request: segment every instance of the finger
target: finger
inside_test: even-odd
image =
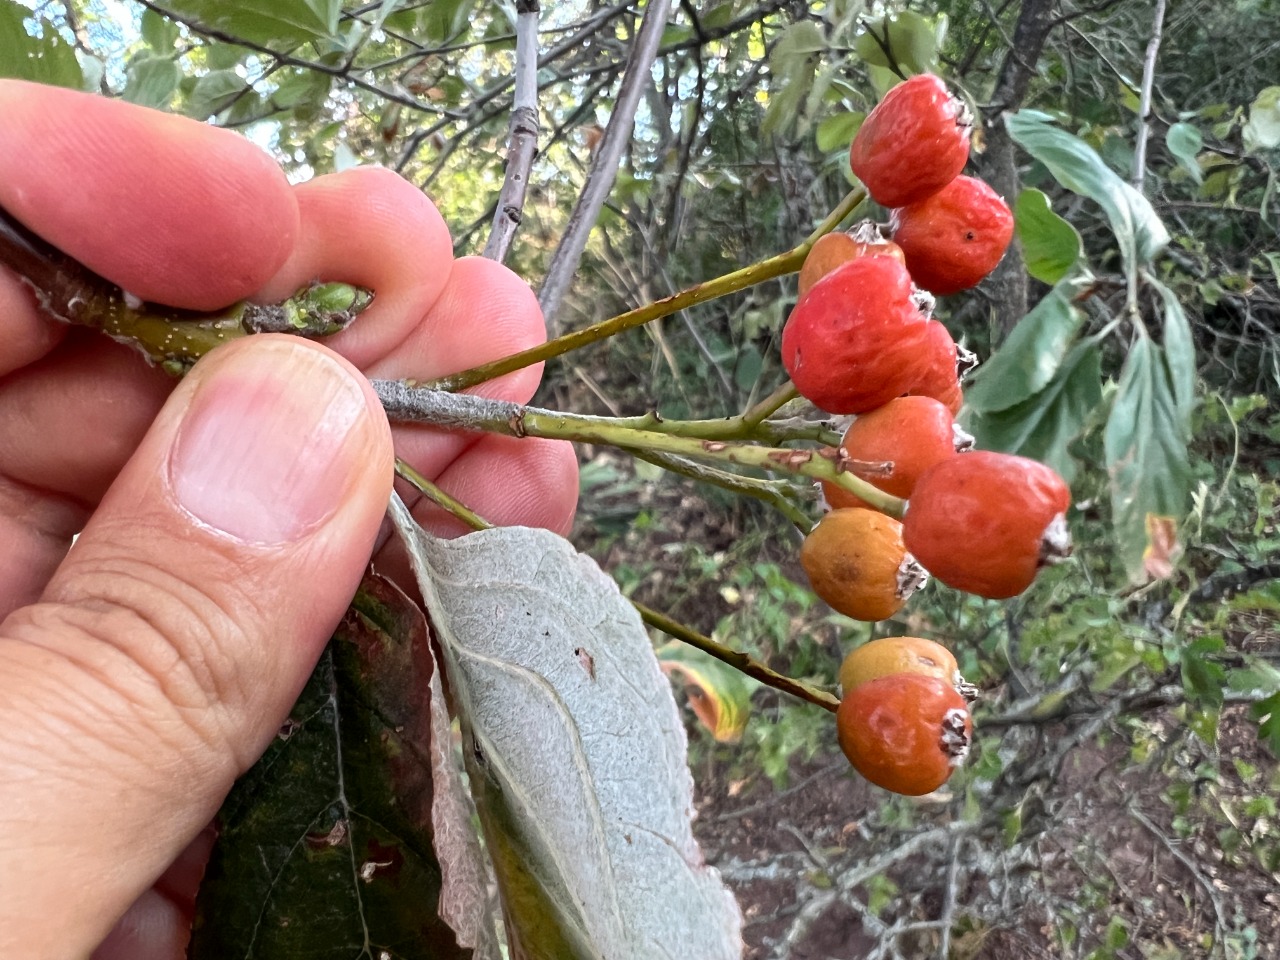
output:
[[[9,80],[0,81],[0,205],[52,244],[140,298],[193,309],[213,309],[249,296],[277,272],[294,245],[299,223],[296,201],[281,170],[267,154],[244,137],[185,118],[60,88]]]
[[[351,366],[320,346],[285,337],[255,337],[213,352],[174,392],[36,605],[21,608],[0,624],[0,836],[11,838],[0,865],[0,956],[86,956],[212,817],[234,778],[258,756],[280,725],[356,587],[383,515],[391,484],[391,438],[372,391]]]
[[[453,256],[448,229],[436,208],[419,189],[386,168],[363,167],[313,179],[295,188],[302,232],[289,260],[257,295],[267,301],[282,299],[312,280],[341,281],[372,289],[376,294],[372,306],[347,330],[326,342],[362,369],[400,344],[429,311],[449,279]]]
[[[578,497],[578,466],[572,444],[563,441],[486,435],[442,473],[436,484],[484,520],[499,526],[543,527],[561,535],[569,534]],[[470,532],[471,527],[415,492],[416,504],[411,511],[417,521],[437,536],[454,537]],[[392,536],[375,557],[377,571],[392,578],[413,593],[416,587],[409,560],[399,539]],[[401,489],[408,503],[408,490]]]

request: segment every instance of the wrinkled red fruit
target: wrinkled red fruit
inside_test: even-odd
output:
[[[929,358],[925,345],[929,323],[914,301],[910,277],[903,265],[890,257],[874,256],[851,259],[820,279],[797,304],[784,327],[781,345],[782,362],[800,393],[820,408],[834,414],[862,413],[876,408],[911,389],[924,376]]]
[[[981,180],[960,175],[933,196],[893,211],[894,240],[903,250],[910,273],[916,285],[937,295],[945,295],[974,287],[998,265],[1011,240],[1014,229],[1013,215],[1004,200]]]
[[[964,402],[960,384],[963,374],[973,367],[975,359],[969,351],[961,351],[944,325],[935,320],[930,320],[926,348],[928,357],[924,372],[919,382],[909,391],[910,395],[930,397],[944,404],[955,416]]]
[[[889,401],[885,406],[857,418],[846,431],[841,445],[851,458],[858,461],[892,463],[887,474],[864,476],[875,487],[899,498],[910,498],[920,476],[935,464],[957,454],[959,438],[967,442],[965,449],[972,444],[972,438],[956,432],[953,416],[946,406],[934,398],[922,396],[906,396]],[[859,497],[844,489],[823,480],[822,485],[828,504],[834,508],[868,506]]]
[[[943,460],[926,471],[917,482],[903,521],[905,546],[928,572],[948,586],[987,598],[1002,599],[1018,595],[1031,584],[1040,568],[1068,555],[1071,547],[1064,514],[1070,504],[1070,492],[1064,480],[1050,467],[1025,457],[979,450]]]
[[[856,770],[870,782],[896,793],[913,796],[925,795],[941,787],[966,757],[972,736],[972,722],[965,700],[950,682],[914,673],[900,673],[866,681],[844,695],[837,712],[837,735],[842,750]]]
[[[940,191],[960,173],[968,159],[972,119],[963,103],[951,94],[942,80],[930,73],[911,78],[890,90],[864,121],[851,146],[850,159],[852,171],[875,201],[885,207],[901,207],[924,199]]]

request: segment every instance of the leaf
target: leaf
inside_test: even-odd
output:
[[[338,23],[342,0],[238,0],[232,4],[224,0],[166,0],[164,8],[227,35],[259,44],[281,46],[320,39],[338,39]]]
[[[1190,123],[1179,122],[1171,125],[1166,135],[1166,146],[1182,168],[1190,175],[1197,185],[1203,183],[1203,176],[1197,157],[1203,145],[1203,139],[1198,129]]]
[[[127,83],[122,95],[125,100],[143,106],[160,109],[166,108],[171,100],[181,78],[181,73],[177,64],[167,57],[144,56],[131,63],[127,71]]]
[[[1185,511],[1189,480],[1187,449],[1189,434],[1184,417],[1177,410],[1163,351],[1141,332],[1127,356],[1104,432],[1105,457],[1109,475],[1113,522],[1123,563],[1135,581],[1142,576],[1142,554],[1146,544],[1146,516],[1152,514],[1181,517]]]
[[[1028,273],[1037,280],[1051,285],[1063,280],[1082,255],[1081,237],[1072,225],[1053,211],[1048,196],[1037,189],[1025,189],[1019,195],[1014,206],[1015,225]]]
[[[1189,436],[1191,415],[1195,405],[1195,387],[1197,372],[1195,349],[1192,330],[1183,308],[1174,291],[1160,281],[1150,277],[1148,281],[1161,295],[1164,307],[1163,322],[1163,341],[1166,364],[1176,408],[1182,419],[1182,428]]]
[[[171,54],[179,36],[179,30],[177,24],[150,8],[146,8],[141,15],[140,30],[142,38],[151,49],[161,54]]]
[[[1250,152],[1273,149],[1280,145],[1280,86],[1268,86],[1259,92],[1249,109],[1249,117],[1242,130],[1245,148]]]
[[[213,70],[197,79],[188,100],[185,112],[194,118],[204,120],[220,112],[248,88],[247,81],[234,70]]]
[[[1080,433],[1089,417],[1102,401],[1099,349],[1095,341],[1089,340],[1078,344],[1068,352],[1055,376],[1045,388],[1015,406],[1002,410],[974,415],[969,425],[981,448],[1017,454],[1039,460],[1053,467],[1069,482],[1073,479],[1077,467],[1069,452],[1069,445]]]
[[[806,20],[788,26],[772,49],[769,59],[771,77],[769,101],[761,126],[761,134],[769,138],[788,129],[799,120],[803,112],[801,108],[813,86],[818,60],[817,54],[826,50],[827,45],[817,24]]]
[[[1198,705],[1216,710],[1224,703],[1224,689],[1226,682],[1226,672],[1223,666],[1209,656],[1221,652],[1222,644],[1220,639],[1206,637],[1189,644],[1181,650],[1181,670],[1184,689],[1189,699]]]
[[[945,18],[941,18],[941,26],[915,12],[904,11],[891,17],[885,17],[877,23],[869,23],[854,41],[854,50],[867,65],[890,69],[896,64],[910,74],[930,73],[937,67],[937,52],[940,41],[939,31],[945,31]]]
[[[819,150],[825,153],[842,148],[848,148],[865,118],[866,114],[861,112],[846,111],[824,119],[819,123],[815,132],[815,139]]]
[[[50,21],[36,15],[27,7],[12,0],[0,0],[0,76],[79,89],[83,88],[83,75],[72,45],[66,41]],[[35,36],[27,28],[28,22],[34,25]]]
[[[1252,714],[1259,723],[1259,736],[1269,747],[1273,754],[1280,757],[1280,693],[1276,693],[1254,704],[1252,708]]]
[[[661,669],[669,676],[678,677],[683,681],[690,705],[698,719],[718,742],[735,743],[741,739],[749,718],[751,695],[755,684],[739,671],[701,651],[685,644],[673,641],[658,649],[657,655]]]
[[[1083,322],[1084,316],[1074,302],[1075,296],[1089,285],[1083,278],[1059,283],[1016,325],[1000,349],[974,373],[965,390],[965,403],[973,410],[986,413],[1007,409],[1021,402],[1045,387],[1053,377],[1070,343]]]
[[[393,501],[391,514],[411,554],[462,724],[464,757],[488,850],[495,865],[512,957],[547,959],[694,957],[704,960],[741,956],[741,916],[715,870],[705,865],[691,831],[692,786],[680,716],[638,614],[594,563],[548,531],[521,528],[489,529],[451,541],[436,540],[416,526],[401,503]]]
[[[1147,263],[1169,243],[1168,233],[1148,200],[1109,168],[1097,153],[1084,141],[1051,123],[1049,116],[1033,111],[1024,110],[1006,116],[1005,121],[1011,137],[1031,155],[1045,165],[1057,181],[1065,188],[1100,203],[1107,215],[1118,242],[1127,273]]]
[[[421,611],[387,580],[370,577],[365,582],[281,731],[260,760],[234,787],[219,814],[220,835],[201,886],[189,955],[192,960],[307,957],[368,958],[383,950],[400,960],[443,960],[470,956],[456,945],[454,932],[436,915],[443,879],[432,845],[432,722],[427,694],[432,672],[428,635]]]

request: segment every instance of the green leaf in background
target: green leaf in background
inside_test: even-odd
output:
[[[1089,339],[1078,344],[1067,353],[1054,377],[1042,390],[1013,406],[1002,410],[977,414],[970,419],[969,426],[980,448],[1018,454],[1045,462],[1055,469],[1070,483],[1077,469],[1074,460],[1068,452],[1069,445],[1079,434],[1090,415],[1102,401],[1100,358],[1097,344]]]
[[[1080,258],[1082,251],[1081,238],[1073,226],[1053,211],[1048,196],[1041,191],[1032,188],[1021,191],[1014,205],[1015,226],[1028,272],[1034,278],[1052,286],[1063,279]]]
[[[321,39],[337,39],[341,0],[238,0],[232,3],[221,0],[166,0],[162,8],[231,36],[265,45],[284,45]]]
[[[1224,644],[1220,636],[1205,636],[1183,647],[1180,654],[1180,662],[1183,685],[1190,699],[1199,705],[1215,709],[1221,707],[1224,701],[1224,689],[1226,681],[1226,669],[1212,657],[1223,652]]]
[[[0,0],[0,76],[79,89],[83,87],[84,79],[73,46],[64,39],[50,21],[36,15],[27,7],[12,0]],[[37,35],[32,37],[26,26],[27,22],[34,23]]]
[[[1259,150],[1270,150],[1280,146],[1280,86],[1268,86],[1259,92],[1249,109],[1249,118],[1243,129],[1243,138],[1246,149],[1252,152]]]
[[[819,150],[825,153],[842,148],[847,149],[865,119],[866,113],[846,111],[827,118],[819,123],[815,132],[815,139]]]
[[[1276,693],[1254,704],[1252,708],[1252,714],[1259,724],[1259,735],[1270,748],[1273,754],[1280,756],[1280,693]]]
[[[190,960],[241,958],[366,957],[393,956],[400,960],[459,960],[472,954],[457,947],[454,933],[438,915],[443,876],[433,848],[432,810],[433,786],[429,687],[433,671],[426,623],[421,611],[387,580],[368,577],[281,732],[258,763],[236,783],[219,816],[220,833],[198,897]]]
[[[772,77],[768,104],[761,125],[761,133],[768,138],[786,130],[802,118],[801,106],[807,99],[814,82],[820,53],[826,51],[827,45],[818,25],[812,21],[805,20],[791,25],[783,33],[770,53],[769,64]]]
[[[443,44],[457,39],[470,24],[472,10],[475,6],[475,0],[431,0],[420,14],[421,29],[425,32],[426,39],[434,43]]]
[[[1163,318],[1163,337],[1164,355],[1176,408],[1182,419],[1180,426],[1186,435],[1190,436],[1190,417],[1195,405],[1195,388],[1197,373],[1195,346],[1191,327],[1182,305],[1174,291],[1160,281],[1149,277],[1149,282],[1160,294],[1164,305]]]
[[[171,101],[181,79],[181,71],[175,62],[167,57],[144,56],[133,61],[127,69],[127,83],[122,95],[125,100],[143,106],[159,109],[165,109]]]
[[[1163,351],[1145,333],[1140,331],[1124,363],[1112,408],[1104,430],[1104,448],[1111,489],[1112,517],[1121,558],[1132,579],[1143,577],[1142,557],[1147,544],[1147,514],[1180,518],[1185,512],[1189,481],[1188,436],[1184,417],[1179,413]]]
[[[936,23],[913,11],[905,11],[892,16],[887,16],[876,22],[868,24],[855,40],[854,51],[869,66],[890,68],[895,64],[909,74],[932,72],[937,66],[937,51],[946,31],[946,17],[940,17]],[[884,50],[887,45],[889,54]]]
[[[984,413],[1007,409],[1025,400],[1042,389],[1050,382],[1084,319],[1084,315],[1074,302],[1075,296],[1088,286],[1089,279],[1078,278],[1061,282],[1042,299],[1015,327],[999,350],[973,374],[971,382],[966,384],[965,403],[970,409]]]
[[[1099,203],[1106,213],[1119,244],[1127,273],[1149,262],[1169,242],[1169,234],[1147,199],[1115,173],[1087,143],[1053,124],[1047,115],[1034,111],[1023,110],[1006,116],[1005,121],[1012,138],[1033,157],[1043,163],[1061,186]]]
[[[179,30],[177,24],[162,15],[152,8],[146,8],[141,15],[140,31],[143,40],[152,50],[162,54],[169,54],[173,52],[179,36]]]
[[[660,957],[736,960],[742,955],[741,914],[717,872],[706,865],[691,831],[692,781],[687,764],[686,735],[669,683],[659,668],[647,631],[613,579],[549,530],[495,527],[452,540],[439,540],[419,528],[400,501],[393,498],[390,514],[412,557],[463,733],[463,758],[501,896],[511,956],[539,960],[645,960]]]
[[[1182,168],[1190,175],[1197,185],[1203,183],[1203,176],[1197,157],[1203,145],[1202,137],[1198,129],[1190,123],[1179,122],[1170,126],[1166,136],[1166,146]]]
[[[751,693],[758,684],[737,670],[701,651],[686,644],[672,641],[657,650],[660,668],[669,676],[681,679],[692,710],[702,724],[718,742],[735,743],[741,739],[749,718]]]
[[[236,71],[228,69],[211,71],[197,79],[186,104],[185,111],[188,115],[197,119],[204,120],[219,113],[248,88],[247,82]]]

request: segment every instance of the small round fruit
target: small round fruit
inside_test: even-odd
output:
[[[810,531],[801,548],[800,559],[814,592],[834,609],[854,619],[873,622],[889,618],[899,610],[914,591],[926,581],[919,567],[904,549],[899,522],[876,511],[864,509],[845,509],[830,512]]]
[[[848,654],[840,667],[839,678],[842,691],[847,694],[864,683],[883,677],[906,673],[916,674],[941,680],[957,688],[963,683],[955,657],[945,647],[929,639],[912,637],[887,637],[870,641],[857,647]]]
[[[946,295],[974,287],[998,265],[1011,240],[1014,229],[1014,219],[1007,203],[980,179],[959,176],[933,196],[893,211],[894,240],[903,250],[911,276],[918,286],[937,295]]]
[[[917,482],[904,519],[904,543],[925,569],[948,586],[993,600],[1017,596],[1032,583],[1040,567],[1068,556],[1071,548],[1064,514],[1070,504],[1070,492],[1065,482],[1052,468],[1028,458],[981,450],[945,460],[926,471]]]
[[[840,747],[855,769],[869,781],[888,790],[910,796],[929,794],[943,785],[967,755],[973,725],[964,699],[948,682],[932,677],[906,673],[872,679],[845,694],[837,711],[837,728]]]
[[[861,256],[888,256],[905,265],[905,256],[896,244],[881,237],[875,224],[868,221],[851,233],[842,232],[825,234],[816,241],[806,257],[798,278],[798,294],[803,297],[816,282],[844,263]]]
[[[919,311],[907,268],[889,256],[864,256],[845,262],[813,285],[792,311],[784,327],[781,342],[782,362],[800,394],[822,409],[835,415],[870,411],[905,393],[923,377],[930,358],[924,348],[928,318]]]
[[[952,414],[940,401],[924,396],[907,396],[893,399],[878,409],[859,416],[846,430],[841,446],[852,459],[864,462],[888,462],[891,466],[886,474],[866,474],[863,478],[880,490],[900,498],[910,498],[919,476],[936,463],[972,446],[972,438],[956,429]],[[868,506],[853,493],[823,480],[823,488],[828,504],[834,507],[863,507]]]
[[[950,93],[943,81],[934,75],[922,74],[911,78],[891,89],[863,122],[851,146],[850,159],[852,171],[876,202],[887,208],[900,207],[922,200],[940,191],[960,173],[968,159],[973,119],[964,104]]]

